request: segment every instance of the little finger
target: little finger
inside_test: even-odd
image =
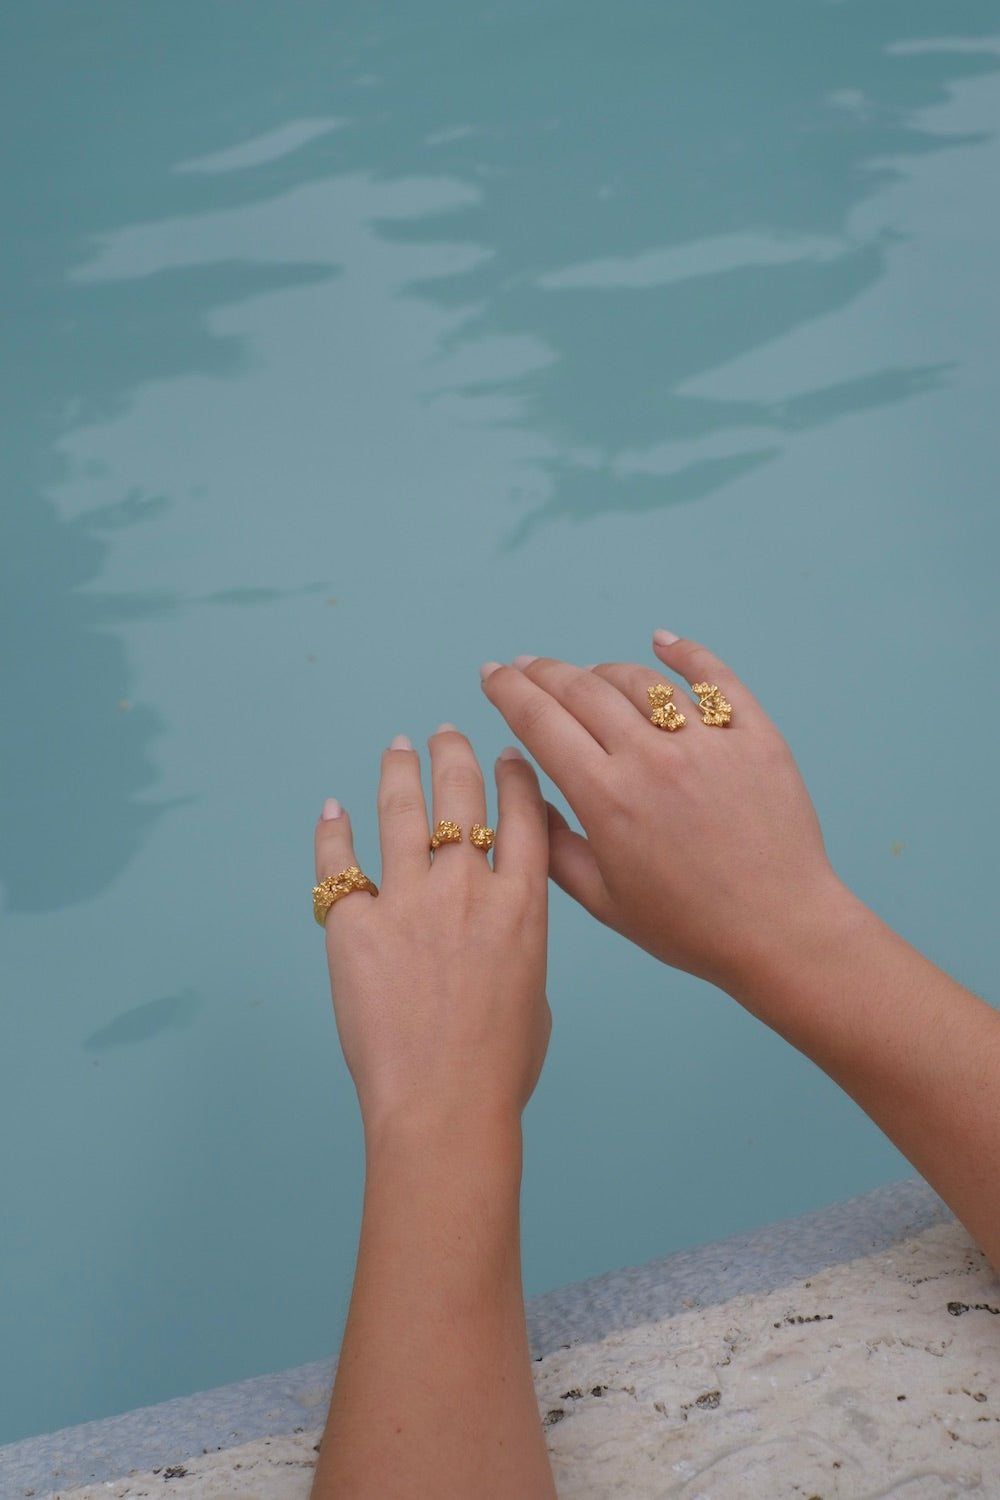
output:
[[[314,914],[322,917],[324,926],[328,929],[332,926],[331,911],[345,901],[363,897],[366,901],[373,899],[375,893],[360,888],[350,889],[351,885],[358,885],[361,876],[354,848],[352,831],[349,816],[336,799],[328,799],[315,829],[315,863],[317,886],[314,892]],[[342,893],[323,887],[323,882],[343,876],[346,891]]]

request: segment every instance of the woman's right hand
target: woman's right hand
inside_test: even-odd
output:
[[[540,766],[561,789],[586,833],[574,833],[557,810],[549,807],[550,873],[557,883],[599,919],[667,963],[733,991],[746,989],[748,976],[771,962],[775,949],[794,959],[795,944],[809,944],[816,922],[854,902],[829,865],[816,814],[787,744],[747,689],[724,663],[698,644],[657,631],[653,648],[662,662],[690,684],[704,680],[719,687],[732,706],[731,724],[706,726],[696,703],[681,691],[673,700],[687,718],[683,727],[670,733],[651,724],[647,688],[669,680],[640,665],[608,664],[584,670],[553,659],[518,657],[513,666],[484,666],[483,690]]]

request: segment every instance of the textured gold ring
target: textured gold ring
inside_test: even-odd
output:
[[[657,727],[671,732],[680,729],[686,722],[685,717],[671,701],[674,691],[673,685],[658,682],[648,686],[647,695],[651,709],[650,722]]]
[[[477,823],[472,825],[470,836],[470,841],[475,847],[487,852],[492,848],[495,838],[495,829]]]
[[[316,922],[321,926],[325,926],[325,919],[331,907],[340,899],[356,891],[365,891],[374,896],[378,896],[378,887],[356,866],[350,866],[335,875],[329,876],[313,888],[313,911]]]
[[[442,845],[452,843],[460,843],[462,839],[462,833],[460,827],[454,821],[444,820],[438,822],[430,841],[430,849],[435,850]]]
[[[698,696],[704,724],[712,726],[728,726],[732,719],[732,705],[725,698],[717,685],[704,682],[692,683],[692,692]]]

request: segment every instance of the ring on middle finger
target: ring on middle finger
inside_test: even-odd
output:
[[[443,820],[438,822],[430,840],[430,849],[435,850],[444,844],[453,843],[460,843],[462,839],[462,833],[458,824],[449,820]]]

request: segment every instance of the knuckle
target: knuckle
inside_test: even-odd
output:
[[[575,675],[567,681],[565,689],[565,697],[572,704],[586,704],[601,694],[601,688],[591,673],[582,673]]]
[[[471,764],[458,762],[447,766],[441,771],[441,784],[450,791],[475,793],[483,791],[483,778],[477,767]]]
[[[380,813],[392,817],[406,817],[419,813],[423,815],[425,811],[422,791],[414,788],[404,787],[382,786],[378,796],[378,808]]]
[[[518,734],[523,739],[530,739],[537,731],[542,730],[549,720],[551,712],[550,700],[545,696],[528,700],[524,705],[519,716],[519,723]]]

